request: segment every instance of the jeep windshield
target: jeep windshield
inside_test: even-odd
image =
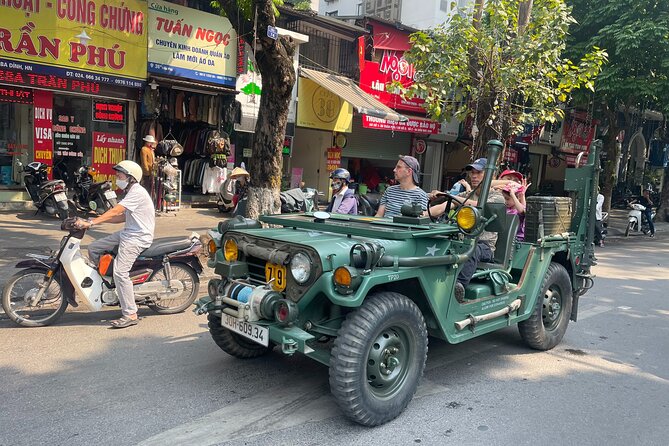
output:
[[[260,220],[265,223],[296,228],[366,237],[392,239],[399,240],[404,239],[430,237],[457,233],[459,228],[454,224],[421,224],[417,218],[415,224],[394,222],[390,219],[383,218],[337,214],[331,214],[329,219],[317,219],[310,213],[305,214],[291,214],[262,216]]]

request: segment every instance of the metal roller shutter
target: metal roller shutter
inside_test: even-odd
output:
[[[407,133],[382,130],[367,129],[362,126],[362,122],[361,115],[356,114],[353,120],[352,133],[347,135],[347,144],[342,150],[342,157],[354,158],[377,159],[397,160],[398,156],[410,154],[411,148],[411,134]]]

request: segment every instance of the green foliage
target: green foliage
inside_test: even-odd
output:
[[[568,0],[573,7],[573,14],[578,23],[572,26],[568,44],[569,54],[577,54],[595,46],[607,48],[609,55],[609,62],[603,69],[597,80],[597,91],[598,99],[608,103],[613,110],[619,105],[641,107],[645,106],[669,112],[669,0],[611,0],[607,1],[587,0]]]
[[[248,20],[252,20],[254,15],[254,0],[234,0],[237,6],[238,10],[242,13],[241,15]],[[219,11],[221,15],[225,16],[225,14],[221,7],[221,0],[212,0],[210,3],[212,7]],[[275,14],[278,18],[279,12],[277,6],[284,6],[284,0],[273,0],[273,9]]]
[[[493,136],[504,139],[521,129],[523,124],[552,121],[562,114],[561,106],[574,90],[583,87],[594,90],[594,80],[606,59],[606,52],[596,47],[576,63],[562,57],[569,26],[574,22],[563,0],[534,0],[529,22],[524,30],[519,30],[519,9],[522,2],[518,0],[488,0],[483,7],[482,21],[477,25],[471,12],[454,15],[450,22],[432,30],[414,33],[411,38],[414,47],[405,55],[409,62],[414,64],[420,78],[404,93],[409,96],[417,96],[425,99],[427,112],[433,119],[440,120],[455,116],[462,121],[470,115],[478,125],[479,138]],[[481,147],[480,141],[475,140],[474,147]]]
[[[304,11],[310,11],[311,9],[311,4],[310,0],[302,0],[300,1],[295,1],[294,4],[294,9]]]

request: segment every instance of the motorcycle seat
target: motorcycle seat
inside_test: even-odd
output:
[[[41,185],[41,187],[51,187],[57,185],[61,184],[62,186],[63,182],[62,180],[49,180]]]
[[[171,237],[167,238],[162,238],[154,241],[150,247],[143,251],[140,255],[142,257],[156,257],[189,248],[192,243],[189,239],[182,237]]]

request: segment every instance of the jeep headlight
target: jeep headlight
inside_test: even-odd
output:
[[[293,277],[297,283],[302,284],[306,283],[309,279],[311,274],[311,261],[308,255],[302,252],[298,252],[292,256],[290,263],[290,267],[291,273]]]
[[[238,247],[236,241],[231,238],[227,238],[224,243],[224,256],[225,260],[229,262],[236,261],[238,258]]]
[[[471,206],[463,206],[458,212],[456,216],[456,221],[459,228],[463,231],[468,233],[475,229],[480,221],[479,214],[477,209]]]

